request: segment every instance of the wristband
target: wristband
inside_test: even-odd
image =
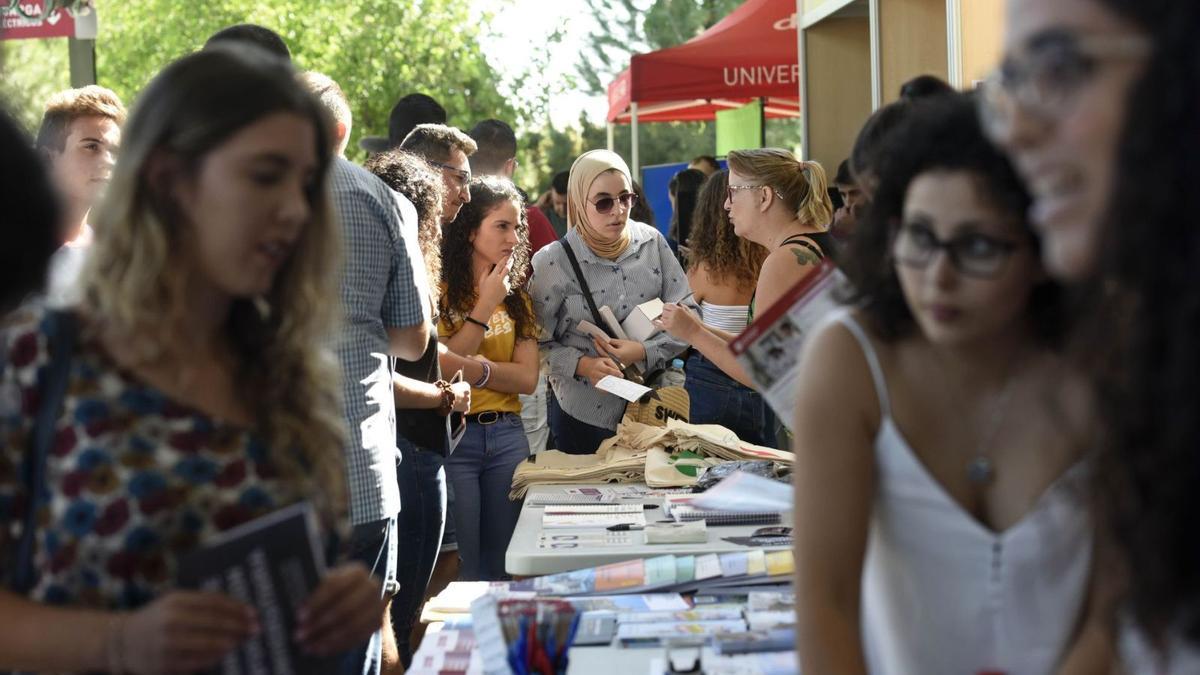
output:
[[[455,397],[454,393],[449,382],[443,380],[439,380],[434,383],[440,391],[441,397],[441,401],[437,411],[439,415],[444,416],[448,415],[452,410]]]
[[[487,323],[480,321],[475,319],[469,315],[464,317],[464,321],[471,323],[480,327],[486,332],[490,329]]]
[[[484,388],[490,379],[491,371],[491,367],[489,363],[485,361],[480,361],[483,371],[480,379],[471,385],[475,388]]]

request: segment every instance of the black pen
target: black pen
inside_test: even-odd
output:
[[[645,526],[641,525],[635,525],[627,523],[623,523],[606,527],[608,531],[617,532],[645,530]]]

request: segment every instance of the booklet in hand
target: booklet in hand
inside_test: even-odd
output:
[[[231,529],[212,538],[200,549],[180,558],[176,580],[181,588],[219,592],[251,605],[258,611],[262,629],[259,635],[247,640],[210,673],[225,675],[252,673],[259,675],[324,675],[338,671],[339,657],[321,657],[305,654],[293,640],[299,610],[324,574],[325,568],[315,512],[310,502],[301,502]]]

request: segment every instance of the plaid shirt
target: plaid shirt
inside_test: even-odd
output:
[[[344,409],[349,427],[349,444],[345,449],[352,524],[360,524],[391,517],[401,509],[396,472],[397,457],[394,397],[391,386],[388,327],[407,328],[427,321],[428,295],[424,266],[417,247],[416,212],[412,204],[366,170],[339,157],[331,170],[332,202],[342,224],[345,270],[341,289],[345,324],[336,348],[343,372]]]
[[[580,356],[598,356],[589,337],[575,328],[580,319],[596,323],[584,298],[579,284],[561,245],[551,243],[534,254],[530,291],[544,338],[538,343],[549,363],[549,381],[562,409],[573,417],[594,426],[615,429],[624,411],[626,400],[592,387],[585,378],[576,376],[575,372]],[[659,297],[664,302],[681,302],[694,308],[686,275],[661,234],[648,225],[629,220],[631,241],[626,250],[613,261],[596,256],[573,228],[560,240],[570,244],[580,264],[597,308],[607,305],[622,322],[637,305]],[[645,368],[646,373],[662,368],[688,346],[662,331],[643,343],[647,354]]]

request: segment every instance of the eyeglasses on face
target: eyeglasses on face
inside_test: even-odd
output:
[[[1142,59],[1148,56],[1153,44],[1141,35],[1084,35],[1063,31],[1051,31],[1034,39],[1021,55],[1008,55],[1001,65],[983,82],[977,99],[982,123],[987,134],[994,139],[1001,139],[1007,134],[1018,106],[1026,112],[1047,120],[1059,120],[1070,110],[1079,93],[1100,69],[1101,64]]]
[[[631,209],[633,205],[637,200],[637,195],[634,193],[623,193],[615,197],[611,196],[603,196],[591,202],[597,213],[604,215],[610,213],[619,201],[622,208],[627,211]]]
[[[434,161],[427,161],[430,165],[441,169],[447,172],[454,177],[460,188],[465,187],[469,184],[472,179],[471,173],[443,163]]]
[[[763,185],[727,185],[727,200],[732,201],[739,190],[756,189],[767,187]]]
[[[947,240],[940,240],[926,224],[904,224],[897,233],[893,245],[893,255],[896,262],[912,268],[923,269],[932,262],[938,251],[944,251],[955,269],[965,275],[983,279],[993,278],[1000,274],[1012,253],[1019,248],[1019,244],[978,233],[962,234]]]

